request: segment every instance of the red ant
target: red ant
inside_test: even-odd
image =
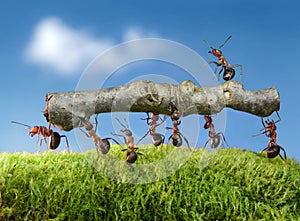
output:
[[[227,146],[229,146],[226,141],[224,134],[222,132],[216,133],[214,127],[214,123],[213,125],[211,116],[207,115],[204,115],[204,118],[206,122],[204,125],[204,129],[209,129],[209,140],[207,140],[204,146],[204,149],[209,141],[210,141],[211,148],[217,148],[221,142],[223,147],[223,141],[225,142]]]
[[[156,127],[157,127],[162,124],[165,120],[165,118],[163,119],[161,119],[157,113],[152,113],[152,115],[150,118],[148,111],[147,114],[147,118],[143,119],[142,117],[142,120],[146,120],[148,125],[150,126],[150,128],[146,133],[137,143],[137,144],[141,141],[150,133],[152,142],[154,146],[158,146],[164,143],[165,136],[159,133],[156,133]],[[157,122],[160,118],[161,122],[158,124]]]
[[[264,131],[261,133],[253,136],[257,136],[263,134],[264,134],[270,139],[266,148],[261,151],[264,151],[265,153],[267,158],[274,158],[279,155],[280,156],[282,160],[286,159],[286,153],[283,147],[282,147],[276,143],[277,135],[276,130],[277,128],[276,123],[277,123],[282,120],[281,119],[277,111],[276,110],[277,117],[278,115],[278,120],[274,122],[273,118],[272,120],[267,119],[264,121],[262,117],[261,120],[261,121],[264,128],[262,129],[260,129]],[[280,151],[281,149],[284,153],[284,158],[280,155]]]
[[[181,115],[179,111],[174,111],[171,116],[172,121],[173,125],[173,128],[169,127],[165,127],[165,129],[168,129],[173,130],[173,134],[169,137],[168,142],[168,144],[171,138],[173,146],[179,147],[183,144],[182,137],[187,144],[189,149],[190,149],[190,146],[188,141],[186,137],[180,132],[178,127],[181,123],[180,119],[180,115]]]
[[[127,125],[122,124],[118,118],[115,119],[120,123],[120,125],[124,127],[124,130],[119,130],[125,135],[117,134],[111,134],[116,136],[123,137],[124,139],[124,143],[129,147],[126,149],[121,150],[123,151],[127,151],[126,162],[127,163],[133,164],[137,159],[138,157],[138,155],[144,155],[135,151],[139,148],[136,148],[134,145],[134,138],[133,138],[131,130],[129,130],[129,127],[126,121],[125,119],[125,121]],[[127,136],[127,140],[126,138]]]
[[[216,74],[216,72],[219,66],[222,66],[222,68],[218,74],[218,82],[220,78],[220,74],[224,71],[223,75],[223,79],[226,81],[228,81],[232,79],[235,75],[235,71],[234,68],[239,67],[240,69],[240,82],[242,82],[242,66],[241,64],[237,64],[231,67],[225,58],[222,54],[222,50],[218,50],[223,47],[232,36],[229,36],[222,45],[219,46],[218,49],[212,47],[207,40],[204,40],[204,41],[212,50],[207,53],[210,53],[216,57],[218,58],[218,62],[214,61],[207,62],[209,63],[207,64],[212,64],[212,63],[216,65],[216,67],[214,71],[214,74]]]
[[[57,132],[52,132],[54,131],[50,129],[50,123],[48,127],[48,128],[44,126],[36,126],[32,127],[28,125],[19,122],[13,121],[10,122],[13,123],[21,125],[27,127],[24,129],[30,129],[29,134],[32,137],[37,134],[38,136],[39,145],[38,148],[38,153],[40,153],[40,149],[42,144],[42,140],[44,140],[47,146],[47,150],[48,148],[46,138],[49,137],[49,147],[51,150],[55,150],[59,145],[62,137],[65,138],[66,142],[66,146],[69,153],[70,152],[69,147],[68,139],[67,139],[66,135],[61,135]],[[42,135],[43,139],[40,138],[40,135]]]
[[[89,122],[85,125],[85,129],[89,132],[87,133],[80,128],[79,129],[84,133],[88,136],[86,137],[93,138],[94,140],[94,142],[96,146],[96,149],[97,151],[103,153],[101,154],[106,154],[109,152],[110,148],[110,144],[108,140],[113,140],[116,144],[121,145],[113,138],[105,138],[103,139],[98,136],[96,132],[97,132],[98,122],[98,118],[97,120],[98,115],[95,116],[95,121],[96,125],[95,126],[95,130],[93,130],[93,125]]]

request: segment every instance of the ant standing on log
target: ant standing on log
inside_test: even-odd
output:
[[[189,143],[186,137],[180,132],[178,127],[181,123],[180,119],[180,115],[181,115],[179,111],[174,111],[171,116],[172,121],[173,125],[173,128],[169,127],[167,127],[164,129],[173,130],[173,134],[169,137],[168,142],[168,144],[171,138],[173,146],[179,147],[183,144],[182,137],[187,144],[189,149],[190,149]]]
[[[216,74],[216,72],[219,66],[222,66],[222,68],[218,74],[218,82],[219,80],[221,72],[224,71],[223,75],[223,79],[226,81],[228,81],[232,79],[235,75],[235,71],[234,68],[239,67],[240,69],[240,82],[242,82],[242,66],[241,64],[237,64],[232,66],[230,66],[226,59],[224,55],[222,55],[222,51],[220,50],[219,49],[223,47],[232,36],[229,36],[222,45],[219,46],[218,49],[212,47],[207,40],[204,40],[204,41],[212,50],[208,52],[210,53],[216,57],[218,58],[218,62],[214,61],[207,62],[209,63],[207,64],[212,64],[212,63],[216,65],[216,67],[214,70],[214,74]]]
[[[68,152],[70,152],[69,147],[68,139],[67,139],[66,135],[61,135],[57,132],[52,132],[54,131],[50,129],[50,125],[52,124],[49,124],[48,128],[44,126],[36,126],[32,127],[28,125],[19,122],[13,121],[10,122],[13,123],[21,125],[27,127],[24,129],[29,129],[29,135],[31,135],[31,137],[35,136],[37,133],[38,137],[38,142],[39,144],[38,149],[38,153],[40,153],[40,149],[42,144],[42,140],[44,140],[47,146],[47,150],[48,150],[48,146],[47,143],[46,138],[49,137],[49,147],[51,150],[55,150],[59,145],[61,140],[61,138],[65,138],[66,142],[66,147]],[[41,134],[43,138],[40,137]]]
[[[211,148],[217,148],[220,144],[220,143],[224,144],[223,141],[225,142],[227,146],[229,146],[227,142],[226,141],[224,134],[222,132],[216,133],[214,127],[214,123],[213,125],[211,116],[207,115],[204,115],[204,118],[206,122],[204,125],[204,129],[209,129],[209,140],[207,140],[204,146],[204,149],[209,141],[210,141]]]
[[[137,159],[138,157],[138,155],[144,155],[135,151],[137,150],[137,149],[134,144],[134,138],[133,138],[131,130],[129,130],[129,128],[128,124],[125,119],[126,125],[126,126],[122,123],[120,121],[117,117],[116,119],[120,124],[120,125],[124,127],[124,130],[119,130],[125,135],[117,134],[111,134],[116,136],[123,137],[124,139],[124,143],[129,147],[126,149],[121,150],[123,151],[127,151],[126,162],[127,163],[133,164]],[[127,136],[127,140],[126,138]]]
[[[265,153],[267,158],[274,158],[279,155],[283,161],[284,160],[286,159],[286,153],[283,147],[282,147],[276,143],[277,135],[276,130],[277,128],[276,123],[277,123],[282,120],[281,119],[277,111],[276,110],[277,117],[278,115],[278,120],[274,122],[273,118],[272,120],[267,119],[264,121],[262,117],[261,120],[261,121],[264,128],[260,130],[262,131],[263,129],[263,132],[253,136],[256,136],[264,134],[270,139],[266,148],[261,151],[264,151]],[[284,158],[280,155],[280,151],[281,149],[284,153]]]
[[[157,127],[163,123],[165,123],[164,122],[166,118],[162,119],[158,116],[160,115],[156,113],[152,113],[152,115],[150,118],[148,111],[147,113],[147,118],[141,120],[146,120],[148,126],[149,124],[150,128],[146,133],[137,143],[138,145],[140,141],[142,141],[150,132],[152,142],[154,146],[159,146],[164,143],[165,136],[159,133],[156,133],[156,127]],[[156,122],[160,119],[162,121],[159,123]]]
[[[96,146],[96,149],[97,151],[103,153],[101,154],[106,154],[109,152],[110,148],[110,144],[108,140],[113,140],[116,144],[121,145],[113,138],[106,138],[102,139],[97,135],[96,130],[97,132],[98,122],[98,118],[97,120],[98,115],[95,116],[95,121],[96,125],[95,126],[95,130],[93,130],[93,125],[89,122],[85,125],[85,129],[89,132],[87,133],[80,128],[79,129],[84,133],[88,136],[86,137],[93,138],[94,140],[94,142]]]

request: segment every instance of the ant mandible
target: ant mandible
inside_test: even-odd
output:
[[[61,135],[57,132],[52,132],[54,131],[50,129],[50,125],[52,124],[49,124],[48,128],[44,126],[33,126],[35,127],[29,126],[29,125],[14,121],[11,121],[11,123],[13,123],[21,125],[27,127],[24,129],[29,129],[29,135],[31,135],[31,137],[35,136],[37,133],[38,137],[38,143],[39,141],[38,149],[38,153],[40,153],[40,149],[42,144],[42,140],[44,140],[47,146],[47,150],[48,148],[46,138],[49,137],[49,147],[51,150],[55,150],[59,145],[61,140],[61,138],[65,138],[66,142],[66,147],[68,152],[70,152],[69,147],[68,139],[67,139],[66,135]],[[42,135],[43,139],[39,136]]]
[[[187,144],[189,149],[190,149],[190,146],[188,141],[186,137],[180,132],[178,127],[181,123],[180,119],[180,115],[181,115],[179,111],[174,111],[171,116],[171,119],[173,124],[173,128],[169,127],[165,127],[165,129],[173,130],[173,134],[168,138],[168,144],[171,138],[173,146],[179,147],[183,144],[182,137]]]
[[[224,143],[222,142],[225,142],[227,146],[229,146],[227,142],[226,141],[224,134],[222,132],[216,133],[214,128],[214,124],[213,124],[211,116],[207,115],[204,115],[204,117],[205,121],[206,121],[204,125],[204,129],[209,129],[209,140],[207,140],[204,146],[204,149],[210,140],[211,149],[212,148],[217,148],[221,142],[223,147]]]
[[[240,82],[242,82],[242,65],[240,64],[238,64],[231,66],[230,65],[225,58],[221,50],[218,50],[221,48],[227,43],[232,36],[229,36],[222,45],[219,46],[218,49],[211,46],[207,40],[204,40],[204,41],[212,50],[208,52],[218,58],[218,62],[214,61],[207,62],[209,63],[207,64],[212,64],[212,63],[216,65],[216,68],[214,69],[214,73],[216,76],[216,72],[219,66],[222,66],[222,68],[218,74],[218,82],[220,78],[220,74],[224,71],[223,75],[223,79],[226,81],[228,81],[232,79],[235,75],[235,71],[234,68],[239,67],[240,69]]]
[[[144,155],[135,151],[138,149],[134,144],[134,138],[133,138],[131,130],[129,128],[128,124],[125,119],[126,125],[124,125],[117,117],[116,119],[123,128],[124,126],[124,130],[119,130],[125,135],[117,134],[111,134],[113,135],[121,137],[123,137],[124,141],[128,148],[126,149],[121,150],[123,151],[127,151],[127,153],[125,162],[128,163],[133,164],[137,159],[139,154],[140,155]],[[127,136],[127,140],[126,138]]]
[[[164,122],[166,118],[162,119],[158,116],[160,115],[156,113],[152,113],[152,115],[150,118],[148,111],[147,114],[147,118],[142,118],[142,120],[146,120],[148,125],[150,126],[150,128],[146,133],[137,143],[137,146],[141,140],[142,141],[150,132],[152,142],[154,146],[159,146],[164,143],[165,136],[159,133],[156,133],[156,127],[157,127],[163,123],[165,123]],[[156,122],[160,119],[162,121],[159,123]]]
[[[264,128],[260,130],[262,131],[263,129],[263,132],[253,136],[256,136],[264,134],[270,139],[268,143],[268,146],[261,151],[264,151],[265,153],[267,158],[274,158],[279,155],[283,161],[284,160],[286,159],[286,153],[284,149],[284,148],[277,144],[276,140],[277,138],[276,128],[277,129],[276,123],[277,123],[282,120],[281,119],[277,111],[276,112],[278,119],[277,121],[267,119],[264,121],[262,117],[261,120],[261,121]],[[280,151],[281,149],[284,153],[284,158],[281,156]]]
[[[121,145],[113,138],[107,137],[109,138],[103,138],[103,139],[98,136],[96,132],[97,132],[98,124],[98,115],[96,115],[95,118],[95,130],[93,129],[93,125],[89,122],[85,125],[85,129],[89,132],[87,133],[80,128],[79,128],[83,133],[87,135],[87,137],[95,139],[94,140],[94,141],[96,148],[97,151],[102,153],[103,154],[107,154],[109,151],[111,146],[110,145],[109,140],[113,140],[116,144]]]

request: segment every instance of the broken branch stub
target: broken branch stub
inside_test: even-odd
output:
[[[69,131],[76,127],[80,127],[87,123],[92,115],[101,113],[116,112],[152,112],[169,115],[176,110],[180,111],[183,116],[194,114],[207,115],[219,113],[225,107],[249,113],[261,117],[265,117],[271,115],[274,111],[278,111],[280,107],[280,99],[278,91],[273,87],[262,90],[244,90],[241,83],[233,81],[229,81],[217,86],[207,87],[202,88],[197,86],[191,81],[184,81],[178,85],[168,84],[157,84],[146,80],[142,80],[125,85],[111,88],[88,91],[60,92],[49,92],[46,96],[46,107],[43,112],[48,121],[66,131]]]

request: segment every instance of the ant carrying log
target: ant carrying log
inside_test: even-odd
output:
[[[154,146],[159,146],[164,143],[165,136],[159,133],[156,133],[156,127],[157,127],[163,123],[165,123],[164,122],[166,118],[162,119],[158,116],[160,115],[156,113],[152,113],[152,115],[150,118],[148,111],[147,114],[147,118],[142,118],[142,120],[146,120],[148,126],[149,124],[150,128],[146,133],[137,143],[137,146],[150,132],[152,142]],[[157,123],[160,118],[161,122],[159,123]]]
[[[38,153],[40,153],[40,149],[42,144],[43,139],[44,140],[47,146],[47,150],[48,150],[48,146],[51,150],[55,150],[59,145],[61,140],[61,138],[65,138],[66,142],[66,147],[68,152],[70,152],[69,147],[68,139],[67,139],[66,135],[61,135],[57,132],[52,132],[54,131],[50,129],[50,125],[52,124],[49,124],[48,128],[44,126],[29,126],[29,125],[14,121],[11,121],[11,123],[19,124],[20,125],[25,126],[25,129],[29,129],[29,135],[31,135],[31,137],[35,136],[37,133],[38,137],[38,144],[39,142],[38,149]],[[49,138],[49,145],[47,145],[47,143],[46,139]],[[42,136],[43,138],[39,137]]]
[[[97,151],[103,154],[107,154],[109,151],[111,146],[110,145],[109,140],[113,140],[116,144],[120,145],[114,138],[110,138],[110,137],[101,139],[97,134],[98,120],[98,115],[96,115],[95,118],[95,130],[93,129],[93,125],[89,122],[85,125],[85,129],[89,132],[87,133],[80,128],[79,129],[90,138],[93,138],[96,148]]]
[[[258,136],[264,134],[270,139],[266,148],[261,151],[264,151],[265,153],[267,158],[274,158],[279,155],[283,161],[284,160],[286,159],[286,153],[284,149],[284,148],[277,144],[276,140],[277,138],[276,128],[277,129],[276,123],[277,123],[282,120],[281,119],[277,111],[276,110],[277,117],[278,115],[278,120],[274,122],[274,120],[269,120],[268,118],[264,121],[262,117],[261,120],[261,121],[264,128],[260,130],[262,131],[263,129],[263,132],[253,136]],[[281,156],[280,151],[281,149],[284,153],[284,158]]]
[[[214,69],[214,73],[216,76],[216,72],[219,66],[222,66],[222,68],[218,74],[218,80],[219,82],[220,75],[222,72],[223,70],[223,79],[226,81],[232,80],[235,75],[235,69],[233,68],[239,67],[240,69],[240,82],[242,82],[242,65],[240,64],[238,64],[231,66],[230,65],[227,61],[221,50],[218,50],[221,48],[227,43],[232,36],[229,36],[222,45],[219,46],[218,49],[211,46],[207,40],[204,40],[204,41],[212,50],[208,52],[217,57],[219,62],[213,61],[208,62],[208,64],[212,64],[212,63],[216,65],[216,68]]]
[[[139,154],[140,155],[144,155],[135,151],[138,149],[134,144],[134,138],[133,138],[131,130],[129,128],[128,124],[125,119],[126,125],[124,125],[117,117],[116,119],[119,123],[124,129],[125,130],[119,130],[125,135],[119,134],[111,134],[113,135],[121,137],[123,137],[124,141],[128,148],[126,149],[121,150],[123,151],[127,151],[126,160],[125,162],[128,163],[133,164],[137,159]],[[127,140],[126,138],[127,136]]]
[[[171,119],[173,124],[173,128],[169,127],[165,127],[165,129],[172,130],[174,130],[173,131],[172,135],[168,138],[168,144],[171,138],[173,146],[179,147],[182,146],[183,141],[182,138],[183,138],[187,145],[190,150],[190,146],[189,143],[187,139],[180,131],[178,127],[181,123],[180,119],[180,115],[181,115],[179,111],[174,111],[171,116]]]
[[[204,117],[205,121],[206,121],[204,125],[204,129],[209,129],[209,140],[207,140],[204,146],[204,149],[210,140],[210,144],[211,148],[217,148],[220,144],[224,145],[223,141],[224,142],[225,142],[227,146],[229,146],[226,141],[224,134],[222,132],[216,133],[214,128],[214,124],[213,124],[211,116],[207,115],[204,115]]]

